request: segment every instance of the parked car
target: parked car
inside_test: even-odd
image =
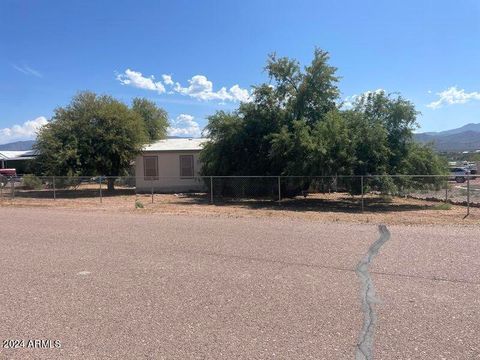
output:
[[[16,169],[12,168],[2,168],[4,169],[0,169],[0,176],[2,176],[10,178],[15,177],[17,176],[16,171]]]
[[[3,168],[1,169],[0,170],[0,187],[3,188],[13,181],[17,181],[17,178],[16,169],[12,168],[8,169],[7,168]]]
[[[468,168],[470,172],[470,179],[472,180],[477,178],[478,174],[477,167],[474,165],[469,165]]]
[[[461,183],[465,182],[467,178],[470,174],[470,170],[464,167],[454,167],[450,168],[450,180],[453,180],[457,182],[457,183]]]

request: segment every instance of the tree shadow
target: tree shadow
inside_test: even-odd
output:
[[[250,209],[256,209],[282,211],[286,210],[300,212],[317,212],[321,211],[349,213],[362,213],[361,199],[356,197],[342,196],[334,199],[320,198],[305,198],[301,197],[285,199],[278,201],[270,198],[258,199],[254,199],[214,198],[213,206],[222,207],[238,207]],[[369,197],[364,199],[364,213],[375,212],[395,212],[414,211],[435,209],[436,204],[420,204],[412,202],[401,203],[395,202],[395,198],[379,197]],[[177,205],[206,204],[210,204],[210,197],[203,195],[190,195],[186,194],[173,203]]]
[[[212,206],[219,207],[225,207],[279,211],[312,212],[362,213],[361,198],[357,196],[352,196],[345,194],[331,193],[333,194],[317,194],[305,197],[286,198],[279,201],[271,197],[239,198],[214,197]],[[364,198],[364,213],[417,211],[422,210],[437,210],[438,204],[425,201],[382,196],[375,196],[369,195]],[[178,194],[170,194],[167,200],[159,199],[161,203],[183,206],[200,205],[211,205],[210,195],[205,193],[182,193]],[[99,189],[90,188],[88,189],[56,189],[56,199],[98,199],[100,195]],[[37,190],[22,190],[15,190],[15,198],[46,199],[54,199],[53,189]],[[151,194],[137,194],[133,188],[118,188],[112,191],[102,188],[102,198],[109,198],[140,195],[147,196]],[[3,198],[9,198],[11,194],[4,191]]]

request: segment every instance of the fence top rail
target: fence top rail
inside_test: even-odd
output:
[[[442,175],[431,175],[409,174],[369,174],[367,175],[229,175],[231,176],[226,175],[202,176],[197,176],[203,178],[253,178],[358,178],[365,177],[363,178],[374,177],[438,177],[442,178],[453,176],[448,174]],[[463,175],[466,177],[472,177],[476,175]]]
[[[440,178],[453,177],[454,175],[447,174],[441,175],[403,174],[370,174],[366,175],[213,175],[209,176],[205,175],[199,175],[190,177],[178,176],[163,176],[161,175],[153,177],[156,179],[149,179],[145,176],[62,176],[54,175],[50,176],[34,175],[39,178],[74,179],[89,179],[93,180],[104,179],[113,179],[142,178],[148,181],[154,181],[158,178],[165,179],[169,178],[173,179],[184,178],[206,178],[204,179],[213,178],[363,178],[396,177],[403,177]],[[476,174],[466,174],[462,177],[469,178],[476,177]],[[14,177],[23,177],[30,174],[18,174]],[[5,178],[8,176],[0,176]]]

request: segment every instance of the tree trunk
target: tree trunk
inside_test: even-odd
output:
[[[109,177],[108,179],[107,177],[107,189],[108,191],[112,191],[114,190],[114,186],[115,178],[113,178]]]

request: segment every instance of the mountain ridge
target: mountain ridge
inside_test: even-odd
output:
[[[0,151],[22,151],[31,150],[35,142],[34,140],[28,140],[24,141],[17,141],[0,145]]]
[[[480,149],[480,123],[470,123],[458,128],[437,132],[427,132],[414,134],[415,141],[422,143],[433,143],[433,147],[438,151],[447,152],[472,151]]]
[[[4,144],[0,144],[0,151],[21,151],[32,150],[33,145],[35,144],[35,140],[26,140],[24,141],[17,141],[9,143]],[[167,136],[166,138],[169,139],[182,138],[184,137],[176,136]],[[185,137],[183,138],[187,138],[189,137]]]

